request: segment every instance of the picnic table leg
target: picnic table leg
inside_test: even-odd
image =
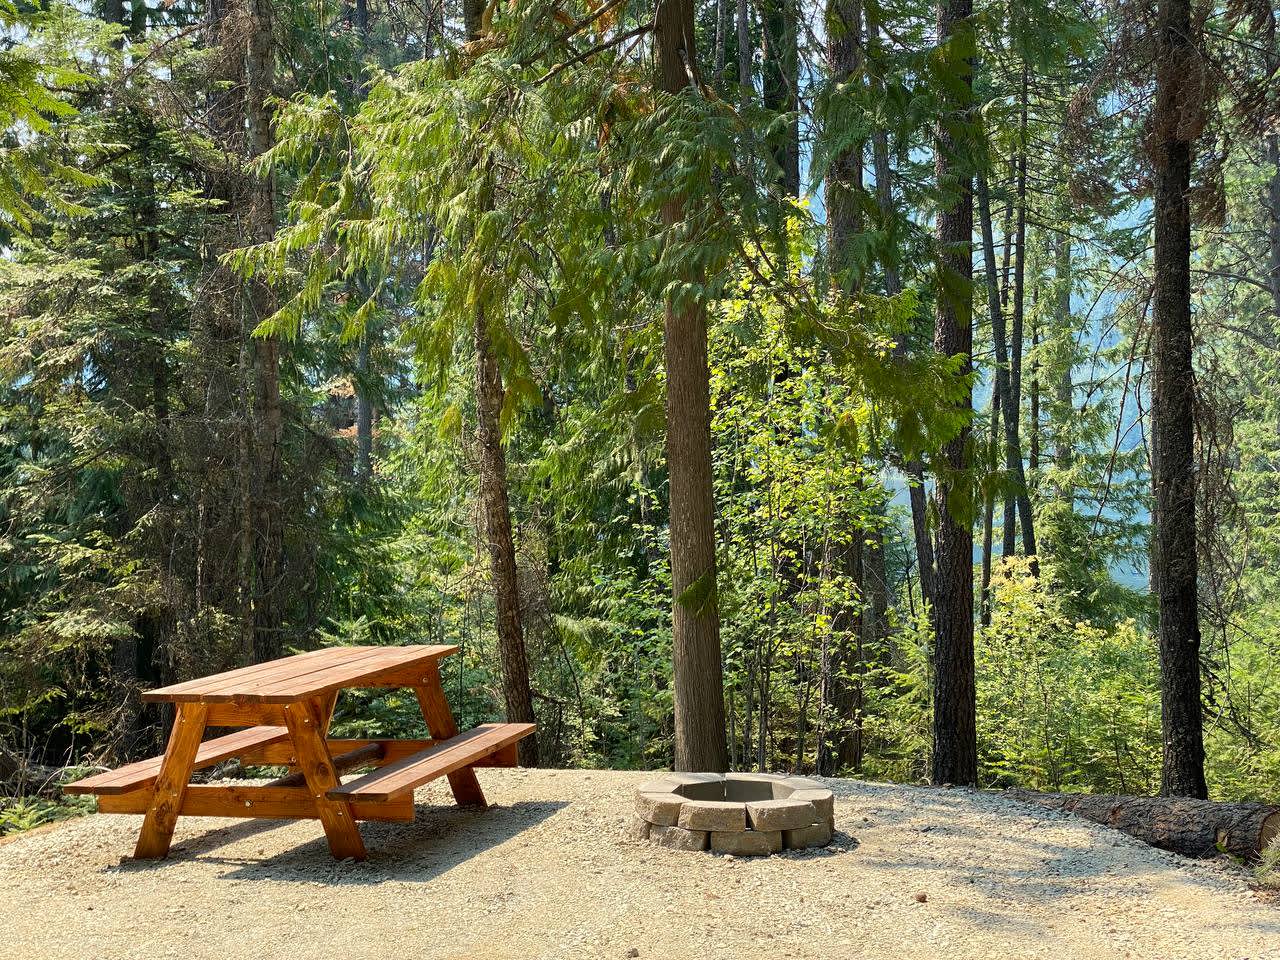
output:
[[[325,793],[340,783],[324,737],[328,719],[324,712],[324,698],[291,703],[285,706],[285,720],[293,745],[297,763],[313,796],[316,809],[333,856],[338,859],[365,859],[366,851],[349,803],[329,800]]]
[[[178,815],[181,809],[197,752],[204,733],[208,711],[206,703],[177,703],[174,723],[157,778],[153,786],[151,800],[135,847],[134,858],[139,859],[159,859],[167,856]]]
[[[413,687],[430,734],[434,740],[446,740],[458,735],[459,731],[445,695],[438,664],[433,661],[424,666],[424,679],[422,683]],[[458,804],[486,808],[488,804],[472,767],[465,767],[447,775],[450,786]]]

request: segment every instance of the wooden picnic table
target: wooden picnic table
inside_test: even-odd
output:
[[[166,857],[178,815],[292,819],[319,818],[334,858],[364,858],[366,853],[357,820],[411,821],[414,817],[413,790],[425,782],[447,775],[456,803],[483,807],[487,804],[474,770],[480,766],[516,766],[516,743],[536,730],[530,723],[490,723],[460,734],[443,690],[439,660],[457,651],[457,646],[419,645],[411,646],[326,648],[144,692],[143,701],[175,704],[174,724],[164,754],[66,785],[67,793],[96,794],[101,812],[146,814],[134,852],[136,858]],[[415,691],[431,740],[330,739],[327,732],[339,691],[350,688],[408,688]],[[246,763],[290,766],[290,774],[262,786],[189,783],[193,771],[235,757]],[[208,727],[245,728],[207,741],[202,739]],[[374,770],[344,784],[339,777],[343,771],[373,766]]]

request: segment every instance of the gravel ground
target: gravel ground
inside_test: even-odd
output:
[[[1280,908],[1250,891],[1243,873],[1227,865],[1189,862],[1090,823],[988,794],[828,780],[836,795],[837,839],[827,850],[750,860],[669,851],[624,838],[631,788],[647,774],[590,771],[482,770],[479,775],[494,807],[483,813],[450,808],[446,785],[421,789],[415,824],[364,824],[368,861],[333,863],[315,823],[181,819],[170,859],[152,864],[128,860],[140,817],[97,815],[18,837],[0,847],[0,957],[25,960],[159,958],[457,958],[463,960],[570,958],[864,958],[868,959],[1109,958],[1280,960]]]

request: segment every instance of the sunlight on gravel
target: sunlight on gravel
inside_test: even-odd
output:
[[[482,813],[451,808],[446,785],[419,790],[416,823],[363,825],[370,856],[366,863],[333,862],[316,823],[180,819],[173,854],[163,863],[136,863],[128,859],[140,817],[97,815],[20,837],[0,847],[0,958],[303,958],[315,956],[463,960],[567,958],[834,958],[1055,958],[1150,958],[1154,960],[1280,960],[1280,909],[1249,890],[1246,873],[1228,864],[1192,862],[1083,821],[989,794],[825,780],[836,794],[836,837],[832,847],[753,860],[677,852],[625,839],[632,789],[647,774],[591,771],[483,770],[480,777],[494,807]]]

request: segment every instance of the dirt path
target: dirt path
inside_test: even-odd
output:
[[[1091,824],[994,796],[830,780],[837,797],[837,843],[826,851],[746,861],[667,851],[622,838],[631,786],[645,775],[613,772],[484,770],[480,777],[495,807],[482,814],[449,809],[444,787],[420,790],[417,823],[364,825],[370,857],[364,864],[331,862],[316,824],[182,819],[171,859],[155,865],[124,861],[141,818],[98,815],[0,846],[0,957],[21,960],[160,958],[457,958],[461,960],[568,958],[857,958],[893,960],[1156,958],[1280,960],[1280,907],[1260,901],[1234,868],[1186,861]]]

